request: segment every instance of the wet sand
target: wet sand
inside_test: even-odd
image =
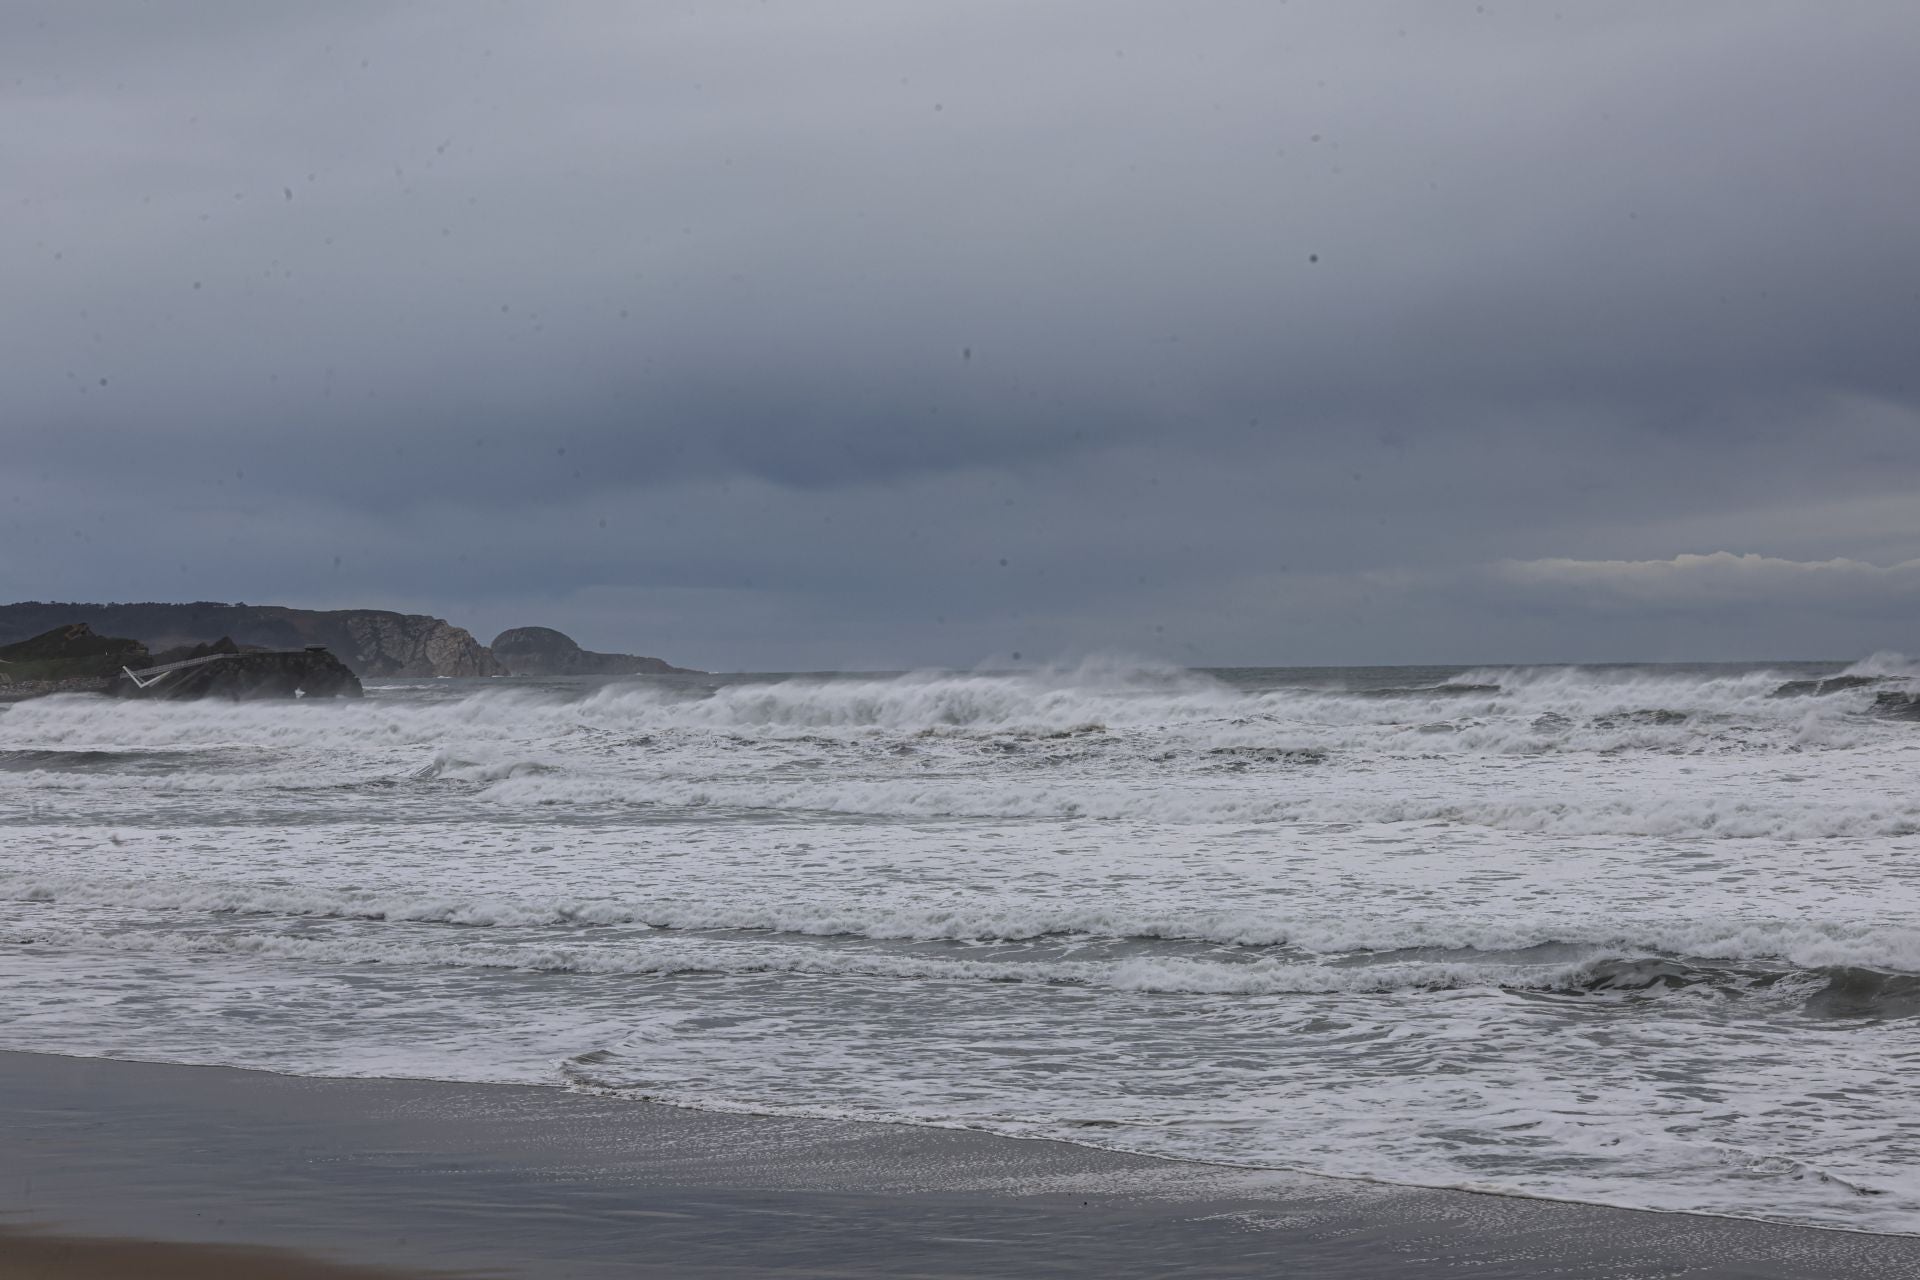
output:
[[[155,1274],[185,1258],[202,1264],[176,1273],[349,1280],[331,1264],[523,1277],[704,1276],[1109,1276],[1536,1277],[1909,1277],[1920,1274],[1920,1240],[1213,1168],[962,1131],[696,1112],[550,1089],[382,1080],[323,1080],[219,1069],[0,1053],[0,1279]],[[267,1255],[199,1254],[162,1255],[168,1244],[293,1250],[309,1261]]]
[[[220,1246],[67,1237],[52,1235],[0,1231],[0,1280],[209,1280],[221,1277],[246,1277],[250,1280],[406,1280],[410,1273],[336,1265],[281,1251]]]

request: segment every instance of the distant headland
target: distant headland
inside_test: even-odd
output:
[[[588,652],[563,633],[545,627],[521,627],[502,632],[491,646],[480,644],[469,631],[434,616],[367,609],[318,610],[238,603],[95,603],[34,601],[0,605],[0,694],[50,691],[38,686],[75,679],[101,681],[123,669],[203,653],[219,643],[245,650],[327,650],[357,678],[607,675],[695,673],[650,656]],[[86,659],[69,672],[68,659]]]

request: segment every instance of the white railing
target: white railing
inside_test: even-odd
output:
[[[123,666],[122,671],[139,688],[144,689],[150,687],[164,676],[173,672],[231,658],[249,656],[256,654],[286,654],[305,653],[305,649],[282,649],[278,650],[258,650],[239,653],[218,653],[142,669],[138,671]]]

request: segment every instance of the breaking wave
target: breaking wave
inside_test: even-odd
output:
[[[660,932],[760,933],[887,942],[1023,942],[1054,938],[1206,944],[1248,951],[1289,949],[1294,960],[1446,954],[1449,962],[1467,954],[1514,956],[1562,946],[1617,956],[1661,956],[1719,967],[1758,960],[1805,969],[1857,970],[1920,975],[1920,927],[1785,920],[1642,920],[1630,926],[1571,923],[1562,917],[1445,923],[1430,920],[1225,912],[1136,914],[1098,903],[1038,905],[974,897],[957,901],[815,900],[735,894],[724,900],[524,899],[206,884],[177,885],[81,880],[28,873],[0,878],[0,902],[128,909],[192,915],[390,921],[490,929],[639,927]]]
[[[1834,1018],[1877,1019],[1920,1017],[1920,976],[1845,964],[1813,969],[1711,967],[1670,955],[1608,953],[1573,962],[1527,963],[1508,955],[1464,955],[1446,960],[1327,963],[1258,958],[1231,962],[1144,955],[1112,960],[978,960],[956,955],[927,956],[763,942],[734,943],[656,938],[622,946],[499,942],[381,943],[268,933],[129,931],[106,933],[53,925],[0,939],[11,945],[114,953],[273,957],[307,963],[428,967],[441,969],[635,977],[786,974],[911,981],[1017,983],[1084,987],[1145,994],[1245,996],[1352,993],[1373,994],[1498,990],[1565,995],[1652,995],[1686,991],[1738,995],[1771,993],[1801,1005],[1806,1012]]]
[[[461,697],[412,702],[377,688],[365,702],[342,704],[117,703],[73,698],[45,699],[13,706],[4,713],[5,738],[25,749],[73,751],[200,747],[298,748],[337,743],[348,735],[364,743],[424,743],[499,730],[514,740],[549,738],[575,733],[663,730],[749,731],[757,736],[797,733],[1000,733],[1045,734],[1281,724],[1387,730],[1443,723],[1462,729],[1489,718],[1531,725],[1545,715],[1566,725],[1721,723],[1730,717],[1791,729],[1810,714],[1805,707],[1782,707],[1771,697],[1790,677],[1775,671],[1682,675],[1583,668],[1487,669],[1424,685],[1236,687],[1204,672],[1099,661],[1071,669],[1018,673],[916,673],[880,678],[799,678],[701,684],[636,680],[570,688],[479,688]],[[1905,660],[1882,654],[1841,674],[1904,675]],[[1830,714],[1867,709],[1871,697],[1842,698]]]
[[[1920,1158],[1901,1091],[1920,1005],[1920,798],[1910,783],[1919,727],[1901,720],[1920,668],[1885,653],[1849,666],[1192,671],[1113,659],[1042,671],[378,685],[355,704],[163,704],[58,697],[0,708],[0,823],[18,856],[0,868],[0,1027],[5,1047],[266,1066],[278,1071],[570,1082],[704,1105],[952,1123],[1123,1145],[1163,1155],[1883,1230],[1920,1230]]]

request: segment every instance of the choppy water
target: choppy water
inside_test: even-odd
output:
[[[1920,1229],[1920,725],[1872,716],[1875,693],[1906,686],[1906,664],[1885,657],[1854,668],[1888,680],[1813,698],[1771,696],[1826,667],[1184,672],[1108,663],[1039,674],[528,683],[442,681],[376,687],[358,704],[128,704],[53,698],[0,711],[0,1047],[328,1073],[510,1081],[612,1090],[686,1105],[964,1125],[1194,1159],[1895,1232]]]

